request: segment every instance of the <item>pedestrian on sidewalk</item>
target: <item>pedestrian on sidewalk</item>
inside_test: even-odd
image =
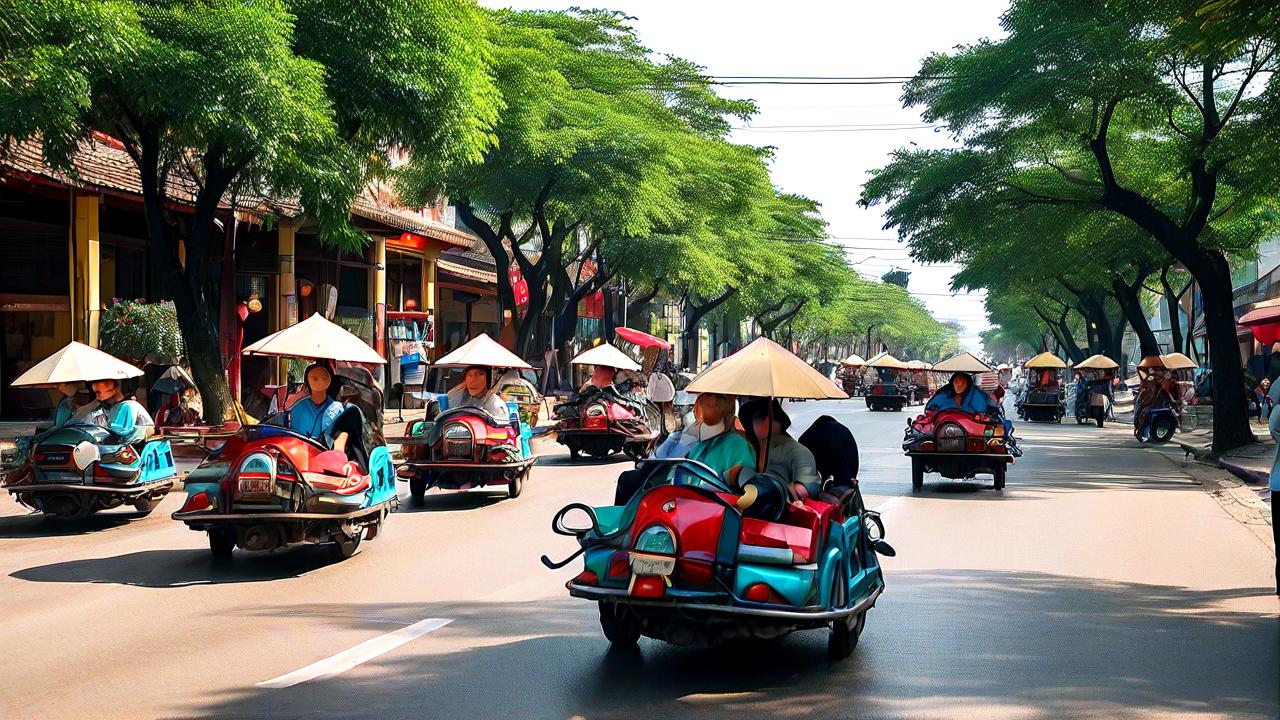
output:
[[[1270,502],[1274,544],[1277,551],[1276,566],[1277,596],[1280,596],[1280,524],[1278,524],[1275,509],[1277,493],[1280,493],[1280,413],[1272,412],[1268,424],[1270,436],[1277,442],[1277,454],[1272,467],[1269,478]],[[1280,401],[1280,383],[1276,383],[1270,389],[1267,398],[1273,406]]]

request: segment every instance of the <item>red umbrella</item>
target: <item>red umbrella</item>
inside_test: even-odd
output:
[[[671,350],[671,344],[665,340],[644,332],[624,327],[619,327],[614,330],[618,337],[626,341],[634,344],[642,348],[656,346],[666,350]]]
[[[1240,317],[1239,324],[1250,329],[1257,340],[1264,345],[1270,345],[1280,340],[1280,304],[1256,309]]]

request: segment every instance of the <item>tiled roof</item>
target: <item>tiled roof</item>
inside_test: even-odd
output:
[[[496,285],[497,281],[497,274],[490,270],[482,270],[462,264],[449,261],[441,257],[437,262],[438,271],[463,278]]]
[[[131,157],[118,144],[105,137],[96,136],[81,142],[80,150],[73,159],[74,176],[53,169],[44,160],[40,143],[34,139],[16,142],[7,154],[0,156],[0,168],[47,179],[57,183],[79,188],[115,191],[140,196],[142,192],[140,177]],[[404,209],[379,202],[363,193],[353,202],[352,213],[402,231],[412,232],[463,247],[470,247],[475,237],[449,226]],[[239,205],[250,212],[271,213],[296,217],[302,212],[296,199],[254,198],[250,201],[241,198]],[[172,201],[193,205],[198,188],[194,180],[184,173],[174,172],[169,175],[167,193]]]

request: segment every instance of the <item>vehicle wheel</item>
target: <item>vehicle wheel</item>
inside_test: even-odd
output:
[[[518,471],[508,483],[508,492],[509,498],[513,499],[519,497],[523,489],[523,484],[525,473],[524,471]]]
[[[1082,426],[1086,421],[1086,419],[1082,416],[1077,415],[1076,420],[1077,424]]]
[[[616,604],[599,601],[599,605],[601,629],[612,645],[620,647],[635,647],[641,635],[640,623],[628,610],[619,608]]]
[[[911,457],[912,467],[912,474],[911,478],[913,491],[917,491],[921,490],[923,486],[924,468],[924,463],[922,458],[916,457]]]
[[[1005,488],[1006,480],[1007,465],[1002,463],[993,471],[993,485],[995,490],[1001,490]]]
[[[866,616],[865,610],[855,616],[843,618],[833,621],[828,644],[829,656],[835,660],[842,660],[848,658],[857,646],[860,635],[865,626]]]
[[[416,507],[422,507],[425,503],[425,493],[427,489],[425,478],[416,476],[411,478],[409,483],[410,487],[411,502]]]
[[[1171,439],[1175,430],[1174,422],[1166,418],[1162,418],[1152,423],[1150,431],[1150,439],[1158,443],[1166,443]]]
[[[211,551],[214,556],[220,558],[227,558],[231,557],[235,546],[235,532],[229,528],[214,528],[207,531],[208,539]]]
[[[569,449],[570,458],[572,461],[576,461],[580,460],[581,456],[581,450],[576,446],[570,446]]]
[[[137,501],[133,505],[137,512],[144,516],[150,513],[160,504],[163,499],[162,497],[158,497],[154,498],[148,498]]]
[[[338,559],[346,560],[355,554],[363,536],[363,530],[357,530],[355,537],[349,537],[342,533],[335,533],[334,537],[333,550]]]
[[[1095,417],[1096,424],[1098,428],[1104,428],[1104,416],[1100,411]]]

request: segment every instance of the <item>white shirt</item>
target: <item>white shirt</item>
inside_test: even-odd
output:
[[[510,413],[506,403],[497,393],[490,391],[479,397],[471,395],[464,386],[460,385],[447,393],[448,409],[450,410],[461,407],[477,407],[499,420],[508,420]]]

